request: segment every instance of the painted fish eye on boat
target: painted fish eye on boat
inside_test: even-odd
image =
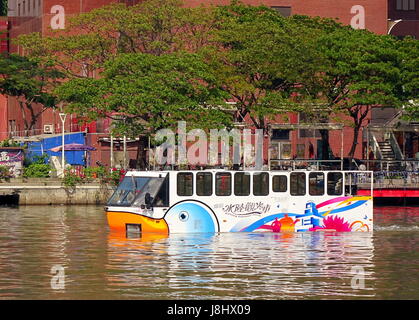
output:
[[[188,212],[184,211],[181,211],[179,214],[179,218],[182,222],[186,222],[188,220],[189,216]]]

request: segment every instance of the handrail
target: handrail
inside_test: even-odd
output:
[[[372,133],[369,135],[370,139],[370,143],[372,142],[374,153],[375,158],[382,159],[383,159],[382,153],[379,145],[374,133]],[[378,153],[378,158],[377,156]]]
[[[404,160],[404,156],[397,141],[393,132],[390,132],[389,137],[390,135],[390,137],[389,141],[395,155],[397,160]]]

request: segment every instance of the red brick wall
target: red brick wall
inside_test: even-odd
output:
[[[336,18],[344,24],[350,24],[357,12],[351,10],[355,6],[361,6],[365,12],[365,28],[382,35],[387,32],[387,0],[269,0],[242,0],[246,3],[254,5],[263,4],[270,6],[279,6],[292,7],[291,14],[298,14]],[[18,34],[41,31],[44,35],[50,33],[51,20],[56,16],[55,12],[51,13],[52,6],[60,5],[64,8],[65,24],[72,15],[89,11],[95,8],[114,2],[125,2],[120,0],[43,0],[43,15],[37,18],[14,18],[10,19],[11,26],[10,37],[15,38]],[[19,130],[23,130],[23,122],[16,101],[9,97],[9,108],[2,108],[4,101],[0,96],[0,116],[5,114],[0,123],[0,132],[7,131],[8,119],[17,119]],[[44,113],[38,127],[39,130],[43,130],[43,124],[55,124],[57,132],[61,131],[59,127],[61,122],[57,114],[50,110]],[[98,148],[99,152],[92,152],[92,163],[98,160],[107,163],[109,158],[109,150],[103,150],[92,135],[91,143]],[[296,144],[302,144],[308,145],[311,140],[316,150],[316,138],[298,138],[298,131],[293,131],[290,139],[294,141],[292,148],[292,155],[296,154]],[[185,0],[186,6],[197,6],[203,4],[229,4],[230,0],[212,0],[208,1],[198,0]],[[340,134],[332,134],[330,140],[335,155],[340,156],[341,138]],[[352,140],[352,128],[345,128],[344,135],[344,156],[348,153]],[[93,122],[87,126],[90,133],[99,131]],[[363,151],[359,142],[355,157],[361,157]],[[292,123],[298,123],[298,115],[289,115]],[[66,131],[70,130],[69,126],[71,121],[69,115],[66,124]],[[130,158],[135,158],[135,150],[130,148]],[[10,51],[17,52],[18,48],[12,45]],[[306,155],[308,158],[308,147],[306,147]],[[81,130],[87,127],[82,125]]]
[[[267,6],[292,6],[292,4],[296,1],[294,0],[243,0],[242,2],[247,4],[254,5],[259,5],[263,4]],[[211,0],[207,1],[199,0],[184,0],[185,4],[188,6],[194,7],[202,5],[226,5],[230,3],[232,1],[228,0]]]
[[[400,36],[413,35],[417,39],[419,39],[419,0],[415,0],[415,10],[397,10],[396,0],[388,0],[388,16],[391,21],[395,21],[400,19],[403,21],[396,23],[391,30],[391,34],[396,36]]]
[[[365,28],[378,34],[387,34],[387,0],[338,0],[340,1],[332,0],[294,0],[292,7],[292,14],[299,14],[313,16],[336,18],[344,24],[350,25],[357,13],[358,6],[362,6],[365,13]],[[354,13],[350,12],[354,9]]]
[[[0,95],[0,118],[2,119],[0,122],[0,141],[8,138],[8,123],[7,118],[8,114],[7,105],[7,97],[3,95]]]

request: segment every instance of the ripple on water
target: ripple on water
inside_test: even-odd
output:
[[[298,233],[292,234],[250,233],[197,234],[164,236],[148,235],[138,239],[128,239],[123,235],[109,232],[102,207],[83,207],[49,206],[40,207],[0,208],[0,299],[30,298],[41,299],[116,299],[122,298],[137,299],[293,299],[414,298],[419,298],[419,280],[415,269],[419,263],[417,250],[418,242],[419,219],[414,210],[383,209],[374,215],[375,225],[373,233]],[[65,291],[51,290],[51,268],[54,264],[65,267]],[[365,286],[353,289],[353,281],[361,270]]]

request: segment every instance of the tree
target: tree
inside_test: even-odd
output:
[[[8,12],[8,1],[6,0],[0,0],[0,16],[7,16]]]
[[[271,116],[279,112],[278,101],[282,101],[283,94],[293,84],[287,80],[289,76],[284,66],[289,55],[289,46],[282,44],[289,40],[291,36],[287,35],[288,27],[286,20],[279,15],[276,11],[264,6],[257,7],[244,5],[240,3],[234,3],[228,6],[221,6],[216,8],[217,19],[218,23],[212,34],[212,46],[206,49],[208,61],[216,71],[220,87],[236,102],[234,117],[234,122],[243,122],[247,116],[256,128],[267,130],[266,116]]]
[[[56,31],[50,36],[43,36],[38,33],[27,34],[19,36],[16,43],[25,49],[25,53],[30,56],[55,62],[56,66],[66,73],[69,78],[94,77],[101,71],[104,63],[117,57],[122,53],[146,53],[156,55],[181,51],[196,52],[198,48],[206,44],[206,35],[209,31],[205,26],[212,27],[210,23],[206,24],[206,21],[213,19],[210,9],[202,7],[194,8],[184,7],[182,0],[146,0],[134,6],[127,6],[121,3],[115,3],[95,9],[89,12],[78,15],[71,18],[66,29]]]
[[[116,118],[114,113],[121,113],[125,119],[125,126],[117,120],[118,131],[126,130],[125,134],[138,134],[140,141],[139,154],[136,161],[139,165],[144,164],[144,149],[148,141],[147,134],[159,128],[163,123],[168,124],[168,118],[161,116],[169,114],[175,119],[181,119],[175,114],[178,112],[190,120],[190,125],[194,125],[193,120],[202,123],[212,123],[208,113],[211,95],[218,96],[214,87],[208,88],[208,100],[203,99],[203,87],[198,97],[192,98],[191,102],[198,102],[202,105],[191,104],[187,107],[191,112],[186,114],[186,105],[173,108],[170,103],[157,105],[154,110],[158,113],[154,118],[150,113],[152,109],[150,103],[161,100],[162,92],[173,90],[177,79],[170,76],[176,74],[175,70],[168,69],[168,65],[164,65],[164,60],[153,60],[152,56],[168,55],[172,59],[177,59],[172,54],[181,52],[179,63],[185,60],[184,52],[195,53],[207,43],[207,35],[213,25],[214,17],[211,9],[202,7],[194,8],[185,8],[180,0],[149,0],[128,8],[125,4],[114,4],[83,13],[72,19],[67,30],[59,31],[48,37],[42,37],[39,33],[20,36],[17,43],[24,48],[27,54],[42,60],[53,61],[58,69],[65,73],[69,80],[58,93],[70,103],[68,111],[75,112],[80,118],[96,120],[100,117],[109,117]],[[140,86],[137,93],[132,85],[121,83],[120,89],[130,90],[135,99],[131,100],[119,90],[107,92],[115,99],[113,105],[108,98],[104,103],[94,100],[102,94],[107,97],[106,91],[112,89],[117,79],[136,80],[129,78],[132,74],[144,72],[148,66],[136,64],[140,69],[126,74],[110,74],[111,67],[133,58],[136,54],[144,59],[151,69],[159,61],[165,73],[165,81],[170,80],[174,82],[167,85],[173,89],[165,89],[157,85],[162,91],[152,89],[147,93],[140,91],[145,83],[132,82]],[[208,70],[203,71],[202,66],[198,66],[198,58],[192,59],[195,66],[199,67],[194,75],[189,71],[191,84],[196,78],[208,85]],[[218,109],[209,114],[215,118],[220,116],[224,120],[216,122],[218,126],[226,122]],[[155,69],[148,77],[163,77],[162,73]],[[88,85],[99,87],[102,91],[95,93],[93,88]],[[142,100],[146,95],[150,100],[146,106]],[[182,69],[183,79],[187,79],[186,69]],[[178,92],[179,99],[187,93]],[[117,106],[115,101],[121,102],[121,106]],[[96,78],[108,79],[105,82]],[[206,115],[198,118],[197,114]],[[116,92],[120,93],[116,99]],[[102,73],[105,67],[106,72]]]
[[[115,119],[124,119],[117,122],[117,130],[125,134],[138,135],[146,132],[153,133],[160,129],[172,127],[180,120],[188,121],[189,125],[196,126],[200,128],[213,128],[224,127],[228,122],[228,116],[217,107],[223,104],[225,97],[222,91],[217,88],[214,76],[208,66],[199,55],[180,52],[158,56],[150,54],[138,53],[122,54],[113,60],[105,63],[101,77],[96,79],[88,78],[81,79],[75,78],[61,85],[56,91],[59,97],[69,103],[68,109],[79,116],[94,119],[108,117]],[[145,167],[144,153],[137,158],[140,169]]]
[[[308,96],[324,104],[333,114],[348,114],[353,120],[353,141],[348,156],[353,157],[356,149],[359,133],[363,122],[373,106],[393,106],[400,107],[403,102],[402,89],[403,84],[401,67],[402,57],[396,45],[396,40],[388,36],[377,35],[365,30],[355,30],[348,26],[340,26],[329,32],[321,34],[317,39],[318,54],[322,63],[309,79],[303,77],[301,81],[304,92]]]
[[[401,63],[402,77],[402,89],[400,92],[403,98],[403,106],[405,114],[404,117],[406,120],[419,121],[419,76],[418,78],[419,70],[419,59],[417,58],[419,50],[419,42],[415,39],[410,37],[406,37],[402,40],[398,40],[395,44],[397,49],[402,55]]]
[[[38,119],[45,110],[49,108],[55,108],[57,104],[57,98],[50,92],[63,77],[62,73],[58,71],[50,65],[46,64],[41,65],[39,61],[13,54],[8,55],[2,55],[0,58],[0,93],[3,94],[16,97],[17,101],[22,113],[26,135],[35,127]],[[26,117],[28,111],[30,117]]]

